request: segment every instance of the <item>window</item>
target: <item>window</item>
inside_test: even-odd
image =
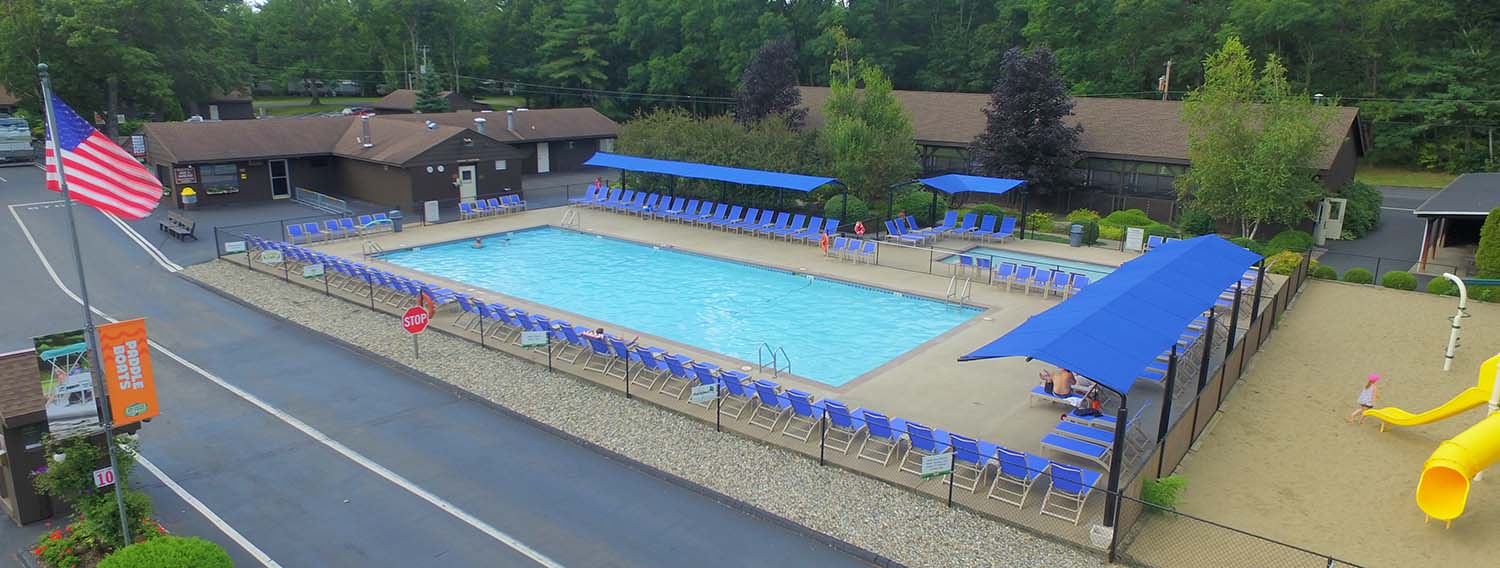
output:
[[[203,194],[210,195],[236,193],[240,190],[239,181],[239,170],[237,164],[206,164],[198,167]]]
[[[599,139],[599,151],[608,152],[614,152],[616,139],[612,138]]]
[[[506,160],[494,160],[494,167],[496,171],[503,171],[508,169],[508,164]]]

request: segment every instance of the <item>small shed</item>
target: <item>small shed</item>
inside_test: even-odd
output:
[[[0,113],[7,114],[13,114],[20,103],[17,97],[11,94],[2,86],[0,86]]]
[[[397,89],[371,105],[376,114],[407,114],[415,112],[415,106],[417,98],[417,91],[412,89]],[[441,91],[440,96],[448,102],[447,112],[464,111],[478,111],[491,110],[491,106],[476,102],[460,93],[449,91]]]
[[[1472,262],[1482,226],[1489,211],[1500,207],[1500,173],[1470,173],[1461,175],[1414,210],[1414,214],[1425,222],[1419,258],[1419,270],[1425,271],[1429,262],[1454,266],[1464,272]]]

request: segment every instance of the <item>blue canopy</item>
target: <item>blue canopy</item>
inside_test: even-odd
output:
[[[958,174],[947,174],[939,176],[921,179],[917,180],[923,184],[951,194],[967,192],[974,193],[1002,194],[1025,183],[1021,180],[977,176]]]
[[[44,351],[40,355],[43,361],[49,361],[65,355],[76,355],[89,350],[89,344],[81,341],[80,342]]]
[[[1143,370],[1162,352],[1169,349],[1193,320],[1216,303],[1218,296],[1243,276],[1245,269],[1260,259],[1253,253],[1212,234],[1182,241],[1175,241],[1153,248],[1150,252],[1128,262],[1103,279],[1069,299],[1033,317],[1010,332],[958,360],[962,361],[1017,356],[1036,358],[1073,371],[1122,394],[1127,393]]]
[[[771,187],[808,192],[826,184],[838,182],[835,178],[802,175],[660,159],[597,152],[583,164],[638,172],[671,175],[675,176]]]

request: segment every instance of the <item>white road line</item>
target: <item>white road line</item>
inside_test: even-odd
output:
[[[1382,206],[1381,209],[1385,210],[1407,212],[1414,212],[1414,209],[1410,208],[1406,208],[1388,207]]]
[[[11,208],[17,207],[21,207],[43,205],[60,204],[64,202],[59,199],[56,200],[52,200],[35,202],[16,204],[10,205]]]
[[[177,272],[182,270],[181,266],[172,261],[154,245],[125,222],[112,213],[104,212],[103,215],[139,246],[161,266],[168,272]]]
[[[184,489],[143,455],[138,452],[135,457],[136,462],[148,470],[177,495],[191,506],[243,548],[266,568],[277,568],[281,566],[242,535],[232,528],[226,522],[199,500]]]
[[[557,562],[436,495],[346,446],[307,424],[181,357],[153,340],[148,342],[154,349],[255,406],[363,467],[442,510],[547,568],[564,568]],[[83,302],[60,280],[12,204],[9,209],[38,258],[53,281],[64,293],[78,303]],[[117,321],[95,307],[90,306],[94,313],[110,321]],[[226,524],[215,524],[227,534],[234,530]]]
[[[6,178],[2,177],[0,177],[0,182],[7,183],[8,183],[8,180]]]

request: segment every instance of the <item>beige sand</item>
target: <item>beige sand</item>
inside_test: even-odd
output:
[[[1214,424],[1177,472],[1190,480],[1182,511],[1367,566],[1500,566],[1500,468],[1474,486],[1466,513],[1445,530],[1441,522],[1426,524],[1413,496],[1423,462],[1439,443],[1479,421],[1483,408],[1435,424],[1382,431],[1373,417],[1358,427],[1344,422],[1368,373],[1383,375],[1380,404],[1418,412],[1435,407],[1475,383],[1478,364],[1500,350],[1500,305],[1472,304],[1453,371],[1444,373],[1440,364],[1456,299],[1314,280],[1284,317],[1265,350],[1256,356],[1247,377],[1236,387]],[[1246,556],[1261,550],[1256,543],[1238,542]],[[1146,529],[1159,530],[1168,523],[1156,523]]]

